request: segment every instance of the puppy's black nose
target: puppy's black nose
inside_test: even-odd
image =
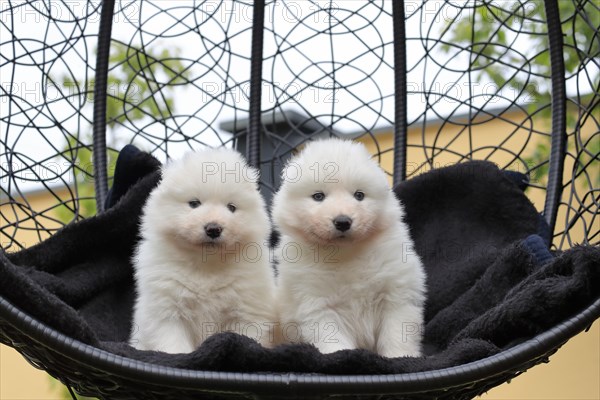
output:
[[[335,227],[338,231],[344,232],[350,229],[350,228],[352,224],[352,220],[349,216],[343,215],[338,215],[333,221],[333,223]]]
[[[213,239],[214,239],[218,238],[221,234],[223,229],[219,224],[214,223],[210,223],[206,225],[205,224],[204,230],[207,236]]]

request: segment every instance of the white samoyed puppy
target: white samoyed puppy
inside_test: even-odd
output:
[[[151,193],[144,208],[140,232],[141,238],[133,261],[137,292],[130,345],[143,350],[156,350],[172,353],[187,353],[193,351],[211,334],[224,331],[233,331],[253,338],[267,346],[274,340],[271,332],[275,317],[273,306],[274,283],[267,242],[270,231],[270,221],[257,185],[258,172],[247,165],[242,155],[231,149],[219,148],[190,153],[183,158],[168,165],[163,169],[161,182]]]
[[[277,293],[282,339],[288,342],[299,341],[313,343],[323,354],[345,349],[367,349],[386,357],[417,356],[421,355],[421,342],[425,293],[425,276],[421,261],[415,253],[408,227],[403,221],[403,208],[389,187],[385,173],[372,158],[364,146],[355,142],[336,139],[328,139],[308,143],[303,150],[286,164],[282,176],[282,184],[274,199],[272,214],[274,222],[282,236],[275,254],[279,264]]]

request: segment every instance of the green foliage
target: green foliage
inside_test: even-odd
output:
[[[575,174],[578,175],[585,170],[589,177],[589,182],[592,187],[596,188],[600,188],[600,135],[597,134],[593,136],[583,144],[583,148],[579,155],[578,159],[576,161],[576,169]]]
[[[96,214],[95,190],[93,176],[92,148],[78,142],[75,137],[69,137],[67,148],[63,152],[62,158],[70,160],[75,160],[72,166],[72,178],[77,184],[73,186],[78,191],[75,195],[77,201],[67,203],[56,209],[57,216],[60,221],[67,223],[74,221],[77,216],[84,217],[88,217]],[[117,153],[113,150],[108,150],[107,165],[108,170],[111,177],[116,163]]]
[[[512,88],[529,104],[529,112],[538,118],[549,120],[551,113],[550,107],[542,107],[551,101],[548,80],[552,73],[548,48],[546,16],[543,0],[526,1],[507,1],[477,2],[475,7],[465,7],[460,14],[446,22],[441,31],[442,51],[455,54],[460,48],[470,52],[470,67],[477,81],[491,81],[499,88]],[[585,69],[584,60],[600,53],[600,41],[597,33],[600,17],[597,6],[593,1],[558,0],[558,6],[562,23],[566,79]],[[596,135],[582,145],[569,142],[569,151],[579,155],[576,161],[578,170],[585,168],[595,182],[600,181],[600,167],[593,168],[599,161],[600,141]],[[543,139],[522,158],[532,172],[532,182],[545,184],[548,172],[548,161],[551,147],[549,139]],[[575,112],[567,112],[567,129],[571,132],[577,129],[580,116]],[[524,34],[527,39],[527,52],[528,62],[510,49],[519,46]],[[591,86],[597,89],[600,85],[600,75],[591,75]],[[523,65],[523,73],[516,72]],[[583,95],[582,102],[588,101]]]
[[[539,185],[546,185],[547,181],[547,177],[549,169],[549,165],[548,161],[551,149],[549,140],[544,140],[537,143],[529,155],[523,158],[530,172],[530,182]]]
[[[189,72],[178,57],[179,48],[149,50],[137,48],[119,43],[113,43],[109,57],[109,65],[113,66],[109,73],[107,81],[107,101],[106,116],[108,129],[116,131],[126,121],[134,122],[149,118],[160,120],[169,118],[174,114],[175,106],[173,90],[174,86],[186,84]],[[92,133],[86,130],[68,138],[67,145],[59,157],[73,163],[72,169],[74,185],[77,189],[77,202],[64,205],[57,209],[57,217],[65,223],[71,222],[77,218],[88,217],[96,213],[94,194],[92,151],[88,143],[92,142]],[[95,82],[89,82],[87,90],[80,81],[72,82],[72,78],[62,77],[61,81],[65,87],[76,85],[78,92],[93,103],[94,97],[93,88]],[[114,150],[109,150],[107,165],[111,177],[117,154]],[[108,147],[117,147],[115,143],[108,142]]]
[[[489,79],[500,88],[508,86],[518,91],[524,90],[531,105],[536,106],[550,101],[550,93],[544,80],[551,75],[551,69],[546,32],[547,28],[544,4],[543,0],[521,2],[513,1],[486,2],[478,3],[476,8],[467,7],[455,18],[448,20],[442,29],[443,51],[450,52],[457,48],[464,48],[471,52],[471,69],[478,72],[474,75],[480,81]],[[600,41],[597,36],[598,22],[598,11],[593,1],[584,2],[561,0],[558,4],[563,30],[565,69],[568,76],[577,72],[582,66],[581,48],[588,54],[598,54],[600,50]],[[523,40],[523,35],[527,36],[530,61],[524,66],[524,59],[510,50]],[[510,66],[517,67],[522,65],[526,73],[516,73],[514,68],[506,68]],[[596,75],[592,86],[597,87],[600,80]],[[543,113],[549,114],[549,109]]]
[[[515,31],[526,30],[536,34],[541,29],[540,18],[544,18],[543,1],[530,2],[531,7],[524,7],[520,2],[497,2],[479,3],[477,8],[465,8],[463,12],[456,17],[446,22],[442,34],[443,44],[441,48],[445,52],[450,52],[457,48],[463,48],[470,52],[470,67],[475,73],[475,78],[479,81],[491,81],[499,88],[509,87],[518,92],[524,91],[528,96],[528,102],[538,102],[547,96],[540,92],[540,85],[530,80],[531,76],[517,73],[513,69],[506,66],[520,66],[524,61],[517,53],[510,51],[516,39]],[[544,76],[549,76],[549,61],[547,52],[543,52],[533,57],[535,62],[527,66],[533,68],[532,72]],[[547,48],[545,36],[530,35],[531,49]]]
[[[109,57],[109,64],[117,67],[109,74],[108,85],[107,114],[107,123],[110,128],[114,128],[116,123],[122,123],[126,120],[135,121],[148,117],[159,119],[171,117],[174,110],[173,87],[187,83],[188,72],[177,55],[180,49],[174,48],[170,51],[166,49],[159,50],[154,53],[148,49],[143,50],[121,44],[114,44]],[[154,95],[160,91],[160,96]]]

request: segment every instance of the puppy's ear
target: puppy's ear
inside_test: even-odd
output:
[[[159,172],[161,181],[165,179],[165,176],[169,175],[170,173],[181,161],[180,161],[170,158],[160,167]]]

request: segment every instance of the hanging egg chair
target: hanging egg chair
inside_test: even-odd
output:
[[[598,10],[593,1],[517,1],[505,6],[482,1],[460,3],[386,1],[372,2],[162,2],[106,0],[99,3],[29,1],[5,4],[0,11],[3,78],[11,81],[1,92],[0,231],[0,342],[14,348],[30,362],[80,394],[106,399],[431,399],[473,398],[548,360],[566,341],[588,328],[600,315],[600,147],[598,60],[600,56]],[[261,169],[261,191],[269,202],[278,185],[282,166],[306,141],[332,136],[363,142],[389,174],[429,278],[423,357],[388,359],[361,349],[322,354],[311,345],[296,343],[265,349],[252,339],[232,331],[215,334],[189,355],[136,350],[128,345],[135,294],[131,258],[139,236],[139,217],[146,198],[160,180],[160,165],[188,150],[211,146],[231,146],[245,154],[250,164]]]

